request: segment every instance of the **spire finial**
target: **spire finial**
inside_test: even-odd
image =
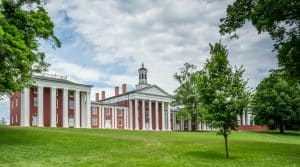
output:
[[[144,68],[144,63],[142,61],[142,68]]]

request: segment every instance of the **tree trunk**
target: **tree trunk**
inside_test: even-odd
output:
[[[197,129],[197,114],[192,114],[191,122],[192,126],[192,131],[196,131]]]
[[[283,134],[284,132],[285,127],[284,126],[283,122],[281,122],[280,125],[280,133]]]
[[[225,146],[226,154],[226,158],[229,158],[229,152],[228,147],[228,143],[227,139],[228,135],[226,133],[224,136],[223,134],[225,141]]]

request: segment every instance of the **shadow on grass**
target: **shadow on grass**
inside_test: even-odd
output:
[[[225,153],[224,151],[224,153],[213,151],[189,151],[191,152],[186,152],[185,155],[188,156],[195,158],[203,159],[216,160],[226,160]],[[231,156],[227,159],[236,159],[239,158],[235,156]]]
[[[300,131],[286,131],[286,132],[282,134],[278,131],[274,130],[270,130],[266,131],[248,131],[252,133],[267,134],[275,135],[286,136],[299,136],[300,138]]]

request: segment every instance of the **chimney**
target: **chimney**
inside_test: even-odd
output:
[[[126,93],[127,91],[127,85],[126,84],[122,84],[122,94]]]
[[[115,86],[115,96],[118,96],[119,94],[119,86]]]
[[[105,98],[105,91],[101,91],[101,100],[104,100]]]
[[[99,93],[96,93],[95,96],[95,100],[98,101],[99,101]]]

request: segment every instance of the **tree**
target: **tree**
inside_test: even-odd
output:
[[[195,84],[195,76],[196,66],[192,64],[186,63],[185,63],[183,68],[180,68],[180,73],[176,73],[174,74],[174,78],[179,82],[180,86],[176,89],[173,97],[174,101],[173,103],[176,104],[184,105],[184,109],[180,110],[179,114],[187,118],[187,114],[191,116],[192,127],[192,131],[194,131],[197,129],[198,119],[200,115],[198,108],[198,103]]]
[[[277,55],[280,67],[284,70],[288,72],[290,78],[300,81],[300,0],[237,0],[232,4],[227,7],[227,14],[226,18],[221,19],[220,31],[221,35],[227,34],[231,34],[231,37],[237,37],[236,30],[240,28],[244,25],[246,21],[251,21],[258,31],[258,33],[264,32],[268,32],[274,41],[274,50],[277,51]]]
[[[1,120],[0,125],[6,125],[7,123],[4,117],[2,117]]]
[[[238,126],[237,116],[240,114],[247,105],[248,101],[248,96],[249,94],[246,90],[246,82],[242,78],[244,71],[242,67],[238,68],[234,68],[230,67],[227,57],[228,57],[228,53],[225,47],[221,43],[217,43],[214,45],[210,45],[211,59],[206,62],[204,69],[199,72],[197,76],[197,90],[201,105],[206,111],[206,118],[212,122],[213,127],[218,128],[219,130],[218,134],[223,135],[225,142],[226,158],[230,157],[229,156],[228,141],[228,135],[230,135],[231,131],[236,129]]]
[[[295,122],[300,121],[300,90],[295,86],[297,85],[292,85],[284,78],[280,72],[273,72],[270,76],[266,78],[257,86],[256,91],[251,102],[252,110],[255,116],[255,122],[258,124],[265,124],[272,127],[280,129],[280,133],[284,133],[285,127],[287,124]]]
[[[49,64],[44,61],[46,55],[39,50],[40,40],[45,40],[50,42],[53,47],[60,47],[60,41],[54,34],[54,25],[43,6],[41,0],[1,0],[0,5],[0,82],[0,96],[21,90],[25,87],[29,86],[33,83],[32,74],[42,72],[46,70]]]

